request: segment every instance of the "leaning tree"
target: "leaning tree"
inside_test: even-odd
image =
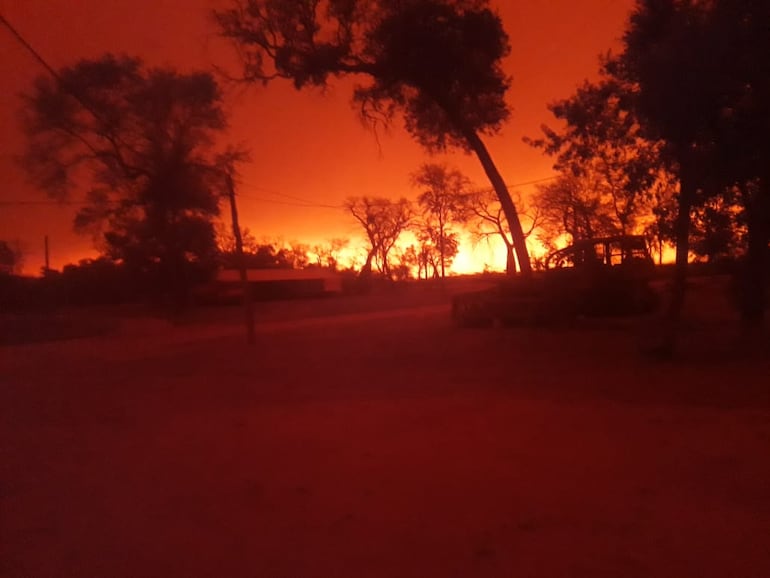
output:
[[[471,190],[463,198],[463,219],[466,225],[470,225],[470,230],[476,240],[485,240],[489,241],[494,238],[501,240],[506,249],[506,273],[511,274],[515,273],[517,269],[514,246],[510,234],[505,225],[505,218],[502,206],[494,190],[489,188]],[[532,233],[542,225],[541,212],[539,207],[535,206],[528,212],[519,195],[514,195],[515,201],[525,221],[528,221],[528,229],[524,232],[525,238],[529,238]]]
[[[362,82],[354,90],[354,102],[359,106],[363,118],[374,123],[391,121],[397,113],[402,113],[407,131],[429,151],[442,151],[454,146],[477,155],[500,200],[513,239],[522,273],[528,274],[531,270],[525,239],[517,211],[503,179],[480,136],[498,133],[510,114],[504,97],[510,83],[500,64],[511,48],[500,18],[488,5],[487,0],[276,0],[233,0],[231,7],[214,13],[222,34],[234,42],[241,57],[244,81],[267,83],[276,78],[290,79],[298,89],[310,86],[326,86],[331,77],[354,76]]]

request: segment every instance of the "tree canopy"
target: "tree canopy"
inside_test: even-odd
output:
[[[402,113],[407,131],[429,150],[443,150],[452,145],[476,153],[502,203],[523,272],[530,272],[529,258],[517,212],[506,186],[479,135],[497,133],[509,116],[505,95],[510,83],[501,66],[502,59],[509,53],[509,41],[498,15],[489,8],[486,0],[267,0],[234,0],[229,9],[216,11],[215,17],[223,34],[234,42],[242,58],[244,81],[267,82],[276,78],[290,79],[297,88],[326,85],[331,77],[354,75],[360,82],[353,95],[364,118],[373,123],[388,122],[398,113]]]
[[[677,250],[677,269],[674,297],[671,302],[672,318],[677,317],[683,303],[693,208],[705,217],[717,207],[728,208],[737,187],[739,201],[746,213],[748,255],[747,298],[744,302],[745,319],[753,323],[762,322],[770,224],[770,155],[767,143],[769,87],[766,53],[770,45],[767,34],[768,6],[766,2],[723,0],[638,0],[625,34],[623,51],[608,62],[605,68],[610,75],[632,88],[631,104],[647,135],[664,143],[663,151],[679,181],[678,207],[674,227]]]
[[[451,227],[464,221],[464,196],[468,194],[469,180],[459,171],[442,164],[426,163],[412,175],[413,185],[421,190],[418,196],[418,203],[422,209],[422,218],[418,236],[426,248],[432,247],[437,252],[438,270],[442,279],[446,276],[446,269],[460,248],[456,232]]]
[[[55,198],[68,198],[76,193],[87,202],[76,218],[76,229],[94,232],[107,254],[147,273],[157,274],[167,290],[183,281],[191,264],[210,263],[215,254],[215,238],[212,219],[217,213],[222,174],[217,167],[213,146],[215,138],[226,126],[220,91],[212,75],[202,72],[182,73],[166,68],[148,68],[137,58],[108,55],[95,60],[83,60],[59,71],[56,78],[40,77],[25,99],[24,117],[28,142],[25,164],[33,181]]]
[[[640,220],[652,199],[655,186],[665,176],[666,168],[660,153],[662,143],[645,138],[643,129],[630,106],[630,91],[626,85],[606,77],[595,83],[584,82],[571,97],[553,103],[548,107],[557,119],[563,121],[564,127],[557,131],[543,124],[543,138],[524,140],[554,158],[554,168],[561,173],[560,181],[562,190],[565,185],[574,190],[577,183],[583,183],[592,190],[584,192],[596,200],[595,205],[601,214],[596,217],[609,219],[612,233],[627,234],[635,232],[641,225]],[[540,198],[549,191],[556,192],[558,187],[543,187],[540,192]]]
[[[20,268],[23,263],[23,256],[17,245],[15,248],[11,243],[0,239],[0,274],[11,274],[19,272]]]
[[[465,195],[463,205],[465,226],[470,226],[471,232],[477,240],[496,238],[502,241],[506,249],[506,272],[510,274],[517,270],[515,250],[510,234],[507,230],[505,218],[501,203],[493,189],[486,188],[482,189],[477,188]],[[525,238],[529,238],[533,231],[541,225],[540,211],[539,207],[534,207],[528,212],[519,195],[513,197],[520,210],[524,221],[528,221],[528,230],[524,232]]]
[[[555,248],[558,240],[565,235],[569,237],[571,242],[618,233],[612,214],[611,208],[598,190],[595,181],[584,175],[575,175],[566,171],[553,181],[538,186],[532,201],[540,212],[539,232],[538,236],[546,247]]]
[[[389,260],[389,255],[402,233],[407,230],[412,222],[413,210],[411,203],[405,197],[395,201],[386,198],[365,196],[351,198],[346,201],[345,208],[363,228],[369,244],[366,260],[361,272],[364,277],[371,274],[373,262],[381,273],[390,279],[392,273]]]

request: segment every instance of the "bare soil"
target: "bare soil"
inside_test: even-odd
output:
[[[461,330],[450,326],[446,294],[415,297],[413,293],[347,301],[261,305],[257,346],[245,345],[236,310],[209,310],[180,324],[134,318],[109,325],[118,329],[81,339],[0,348],[0,575],[4,577],[313,578],[406,577],[770,577],[770,360],[764,352],[742,350],[735,327],[724,320],[716,304],[707,316],[690,318],[676,362],[656,363],[640,353],[656,322],[582,322],[570,327]]]

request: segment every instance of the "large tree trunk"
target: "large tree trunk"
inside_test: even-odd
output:
[[[740,300],[742,321],[750,332],[756,332],[763,327],[766,295],[766,269],[768,265],[768,241],[770,237],[768,226],[770,219],[770,202],[767,197],[770,193],[770,184],[763,181],[756,190],[750,191],[746,208],[748,219],[748,251],[746,268],[740,280],[741,294]]]
[[[359,274],[360,277],[371,277],[372,271],[372,264],[374,256],[374,249],[368,252],[366,260]]]
[[[664,245],[663,240],[659,237],[658,244],[658,265],[661,266],[663,265],[663,255]]]
[[[440,229],[439,248],[440,252],[441,266],[441,278],[444,279],[445,277],[445,253],[444,234],[443,225]]]
[[[682,162],[680,170],[680,193],[678,201],[678,212],[674,228],[676,243],[676,257],[674,277],[671,292],[671,299],[669,304],[663,329],[663,334],[659,352],[663,357],[670,357],[674,355],[681,320],[681,316],[685,301],[689,256],[689,247],[690,213],[697,186],[694,180],[692,168],[689,162]]]
[[[512,275],[516,273],[517,269],[514,247],[506,243],[506,273]]]
[[[463,135],[471,148],[479,159],[498,197],[511,232],[513,244],[517,255],[521,273],[526,276],[531,275],[531,264],[526,244],[526,240],[516,208],[503,179],[483,142],[475,131],[471,129],[464,129]]]

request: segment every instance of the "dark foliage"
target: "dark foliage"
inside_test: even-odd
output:
[[[246,248],[243,255],[244,263],[247,269],[296,269],[303,268],[309,264],[309,257],[300,247],[296,248],[278,247],[273,244],[254,244]],[[225,269],[236,269],[236,258],[233,251],[220,253],[219,262]]]
[[[119,264],[107,258],[81,260],[78,264],[68,264],[59,272],[50,270],[41,277],[7,277],[3,279],[0,291],[0,304],[9,310],[20,309],[33,309],[42,310],[65,306],[112,305],[144,302],[153,292],[152,280],[138,275],[125,264]]]
[[[508,190],[479,135],[496,133],[510,114],[504,96],[510,83],[500,64],[509,51],[508,38],[497,15],[489,8],[487,0],[334,0],[324,3],[313,0],[235,0],[230,9],[214,12],[222,34],[234,42],[242,58],[245,81],[266,82],[278,77],[292,80],[296,87],[325,86],[331,77],[353,75],[362,82],[355,90],[354,97],[364,119],[374,125],[391,120],[396,113],[402,113],[408,131],[429,150],[442,150],[452,145],[477,154],[502,203],[523,272],[530,272],[529,258],[518,215]]]
[[[413,185],[419,189],[418,203],[422,211],[421,219],[415,223],[417,237],[421,244],[421,255],[429,258],[436,274],[443,279],[446,275],[446,268],[451,266],[452,261],[459,251],[458,233],[453,230],[453,226],[461,223],[465,216],[464,202],[470,183],[468,179],[459,171],[440,164],[424,164],[412,177]]]
[[[9,275],[18,272],[23,261],[23,256],[19,248],[14,246],[6,241],[0,240],[0,274]]]
[[[642,127],[631,108],[631,88],[615,79],[605,77],[598,83],[585,83],[570,97],[551,104],[549,108],[556,118],[565,124],[559,132],[543,125],[543,138],[524,140],[554,158],[554,168],[561,173],[559,186],[541,188],[540,198],[550,204],[564,198],[563,190],[580,182],[586,190],[579,196],[589,199],[596,212],[595,220],[608,222],[603,232],[609,234],[629,234],[637,231],[640,219],[649,208],[661,180],[665,180],[668,169],[660,153],[662,143],[645,138]],[[555,237],[564,232],[557,227],[550,235]],[[574,205],[574,213],[586,208]],[[555,193],[557,198],[547,198]]]
[[[733,0],[639,0],[624,38],[624,51],[606,65],[608,73],[633,87],[632,105],[649,138],[663,140],[664,151],[680,183],[677,212],[673,227],[677,248],[676,288],[671,309],[672,318],[676,318],[683,303],[687,262],[690,245],[691,211],[695,211],[710,238],[700,250],[712,252],[732,241],[714,233],[728,225],[725,221],[734,218],[732,198],[737,198],[747,229],[747,262],[743,309],[744,317],[750,324],[760,324],[763,316],[770,217],[768,159],[768,103],[770,95],[766,54],[770,41],[767,34],[768,6],[765,2],[737,2]]]
[[[211,149],[215,136],[226,127],[219,89],[210,74],[198,72],[184,74],[168,69],[146,69],[139,59],[108,55],[96,60],[84,60],[61,70],[57,78],[39,77],[31,94],[26,97],[25,124],[29,140],[25,163],[34,182],[56,198],[68,198],[80,191],[86,191],[86,205],[77,215],[75,225],[78,230],[92,233],[105,254],[158,285],[157,293],[177,301],[199,268],[214,264],[215,242],[212,218],[218,214],[218,196],[223,179]]]
[[[345,203],[345,208],[362,227],[369,243],[366,260],[361,271],[361,277],[371,276],[373,264],[377,266],[378,271],[387,278],[392,278],[391,266],[389,257],[392,250],[402,233],[408,229],[413,219],[413,209],[411,203],[404,198],[394,201],[384,198],[359,197],[348,199]]]

